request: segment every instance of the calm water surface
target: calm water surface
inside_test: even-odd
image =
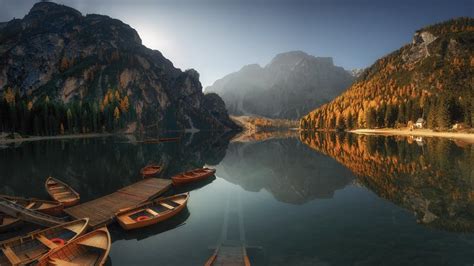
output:
[[[252,265],[474,265],[474,145],[439,139],[420,139],[311,133],[299,136],[243,143],[230,141],[231,135],[206,134],[187,135],[180,143],[138,144],[131,139],[114,137],[93,139],[45,141],[2,146],[0,150],[0,193],[48,198],[43,186],[45,178],[50,175],[63,179],[80,192],[82,201],[87,201],[107,194],[141,179],[137,171],[148,162],[160,162],[166,165],[162,178],[204,165],[217,168],[217,177],[213,180],[169,193],[191,190],[188,208],[178,216],[159,225],[132,232],[125,232],[115,225],[109,227],[113,240],[109,263],[113,265],[202,265],[220,242],[245,243]]]

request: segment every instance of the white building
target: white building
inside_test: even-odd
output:
[[[424,127],[426,123],[426,121],[422,118],[418,118],[415,124],[415,127],[418,128],[424,128]]]

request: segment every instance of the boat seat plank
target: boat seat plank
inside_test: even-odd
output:
[[[54,243],[44,236],[43,235],[40,235],[36,236],[36,239],[49,248],[52,249],[56,248],[58,245]]]
[[[58,258],[53,258],[48,261],[53,265],[64,266],[78,266],[81,264],[72,263],[68,261],[62,260]]]
[[[136,221],[131,218],[129,217],[131,216],[127,215],[125,216],[121,216],[120,220],[121,219],[125,222],[123,223],[127,223],[130,224],[135,222]]]
[[[9,246],[5,246],[2,250],[4,254],[5,255],[12,265],[17,265],[21,263],[21,261],[20,259],[13,251]]]
[[[84,246],[87,246],[102,249],[106,249],[108,244],[107,239],[106,237],[101,237],[97,236],[97,237],[88,238],[83,240],[77,243]]]
[[[53,190],[62,189],[67,189],[63,186],[49,186],[49,189]]]
[[[54,193],[55,196],[60,196],[70,194],[72,193],[68,191],[63,191],[65,192]]]
[[[162,202],[159,204],[171,210],[175,208],[174,207]]]
[[[154,216],[158,216],[160,214],[158,213],[153,210],[149,208],[148,208],[145,210]]]
[[[77,234],[81,232],[82,232],[82,230],[83,226],[80,224],[72,224],[68,226],[66,226],[63,228],[71,231]]]
[[[32,202],[25,207],[27,209],[28,209],[32,208],[35,204],[35,202]]]

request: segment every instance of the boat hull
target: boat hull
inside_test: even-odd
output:
[[[82,234],[86,230],[88,223],[88,219],[82,219],[63,224],[39,231],[0,242],[0,247],[3,252],[0,252],[0,265],[7,265],[11,264],[18,265],[23,265],[31,263],[38,259],[52,250],[57,248],[62,245],[52,241],[57,241],[66,244]]]
[[[152,217],[151,218],[139,221],[135,221],[131,222],[127,215],[140,212],[140,211],[144,211],[150,206],[158,205],[164,201],[174,197],[169,197],[161,199],[156,200],[153,202],[148,202],[135,208],[121,212],[116,214],[116,218],[119,224],[123,229],[127,230],[131,230],[145,227],[153,225],[169,219],[175,216],[185,209],[187,205],[188,198],[190,197],[188,193],[184,201],[184,202],[173,209],[166,212],[162,213],[158,216]],[[181,196],[180,194],[176,196]]]
[[[187,178],[183,178],[179,177],[180,175],[172,177],[172,179],[173,185],[178,186],[184,185],[195,182],[199,181],[204,180],[214,175],[215,175],[215,169],[209,169],[209,172],[197,175],[195,177]],[[190,173],[194,171],[191,171],[187,173]]]
[[[70,207],[77,204],[80,200],[80,197],[78,193],[68,185],[59,180],[50,177],[46,180],[45,184],[45,188],[47,192],[50,196],[53,199],[61,203],[65,207]],[[65,193],[67,193],[66,197],[62,195],[60,195]]]
[[[38,266],[55,265],[104,265],[110,252],[111,238],[106,226],[81,236],[61,247],[53,250],[38,260]],[[74,257],[70,255],[74,253]]]
[[[62,203],[55,201],[51,201],[43,200],[32,198],[26,198],[3,195],[0,195],[0,198],[3,198],[7,200],[15,202],[22,205],[26,207],[30,204],[34,205],[29,209],[34,210],[45,214],[52,215],[59,215],[61,214],[63,209],[64,209],[64,205]]]
[[[162,170],[162,166],[154,165],[152,166],[147,166],[143,168],[140,170],[140,174],[144,177],[154,177],[159,174]]]

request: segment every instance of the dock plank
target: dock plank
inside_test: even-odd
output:
[[[149,178],[120,189],[115,192],[97,199],[65,209],[64,211],[69,215],[76,219],[89,218],[89,227],[96,228],[106,225],[112,222],[116,212],[121,209],[135,206],[148,200],[158,196],[168,190],[171,185],[171,180],[167,179],[153,178]]]
[[[241,245],[222,245],[218,250],[216,254],[216,258],[212,265],[219,266],[243,266],[250,265],[246,263],[246,259],[247,255],[246,256],[245,248]]]

